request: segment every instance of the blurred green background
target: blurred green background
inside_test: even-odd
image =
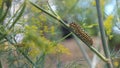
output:
[[[68,30],[65,29],[61,23],[51,17],[43,12],[39,10],[32,5],[30,4],[28,0],[0,0],[0,61],[1,63],[0,68],[34,68],[35,65],[36,67],[37,68],[50,68],[50,65],[53,65],[53,67],[58,68],[83,68],[83,67],[87,68],[89,66],[82,64],[80,64],[76,61],[72,61],[68,63],[62,62],[60,56],[63,55],[68,55],[68,57],[71,53],[71,49],[66,46],[65,47],[62,43],[66,40],[64,36],[65,31],[69,34]],[[100,40],[100,35],[98,23],[98,17],[96,9],[96,4],[95,0],[30,0],[39,6],[46,10],[52,14],[56,13],[68,24],[72,22],[78,23],[84,30],[87,33],[94,39],[99,38],[98,42],[102,42]],[[120,12],[120,5],[119,7],[120,0],[100,0],[101,9],[103,21],[104,26],[106,35],[107,37],[110,50],[112,58],[113,57],[119,57],[120,39],[120,22],[119,18]],[[117,68],[120,64],[119,65],[119,60],[115,61],[115,65]],[[95,44],[92,45],[96,46]],[[97,44],[100,45],[102,44]]]

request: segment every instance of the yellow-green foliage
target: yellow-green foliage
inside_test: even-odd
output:
[[[0,0],[0,8],[1,8],[3,0]]]
[[[43,36],[41,36],[40,31],[39,33],[38,27],[37,27],[33,25],[34,26],[26,26],[25,30],[26,28],[24,39],[22,43],[25,45],[22,47],[25,47],[25,49],[28,48],[30,48],[29,56],[30,54],[32,57],[36,57],[38,55],[42,52],[44,52],[46,54],[52,54],[61,53],[70,54],[69,50],[62,45],[57,43],[53,41],[48,40],[48,39]]]
[[[29,17],[28,20],[29,23],[25,26],[25,33],[24,38],[22,42],[23,46],[23,49],[27,49],[30,48],[30,50],[28,54],[33,58],[34,58],[41,54],[41,53],[48,54],[61,54],[65,53],[66,54],[70,54],[69,49],[65,47],[59,43],[56,42],[58,41],[50,41],[52,40],[48,39],[48,36],[52,36],[54,37],[56,35],[55,30],[56,27],[55,26],[50,24],[47,22],[47,18],[45,14],[44,14],[40,11],[39,11],[36,9],[32,7],[31,6],[31,11],[34,12],[36,12],[32,14],[32,17]]]
[[[108,34],[108,36],[110,40],[113,36],[112,34],[112,30],[113,22],[112,24],[113,16],[111,15],[109,15],[104,22],[105,29],[106,31],[107,36]]]
[[[114,58],[112,61],[113,61],[113,64],[115,68],[119,68],[120,62],[119,56],[118,58]]]
[[[118,61],[114,61],[116,62],[113,62],[114,66],[117,68],[119,66],[119,62]]]
[[[70,7],[78,0],[71,0],[73,1],[65,0],[63,1],[62,1],[65,6]]]

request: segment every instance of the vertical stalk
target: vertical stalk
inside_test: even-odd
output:
[[[116,0],[116,14],[117,22],[119,22],[120,21],[119,18],[118,11],[119,13],[118,8],[118,0]]]
[[[110,52],[108,46],[106,37],[104,29],[103,22],[102,15],[100,7],[100,1],[98,0],[96,0],[96,6],[98,17],[99,28],[100,30],[102,43],[104,51],[106,58],[110,59],[109,60],[109,61],[110,62],[106,63],[108,68],[113,68],[112,62],[111,61]]]

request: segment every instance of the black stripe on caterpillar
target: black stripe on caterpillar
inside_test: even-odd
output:
[[[81,27],[77,24],[73,22],[69,24],[70,28],[72,31],[74,33],[85,43],[89,45],[93,45],[93,41],[91,37],[81,28],[83,27]]]

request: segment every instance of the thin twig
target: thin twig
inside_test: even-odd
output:
[[[65,24],[65,23],[61,18],[57,16],[57,18],[55,15],[51,14],[47,11],[37,5],[30,1],[29,1],[32,5],[39,9],[50,16],[62,23],[65,27],[69,25]]]
[[[48,6],[50,10],[54,15],[58,16],[54,10],[52,8],[49,2],[49,0],[47,1],[48,5]]]
[[[73,33],[71,32],[58,41],[58,43],[62,41],[68,37]]]

